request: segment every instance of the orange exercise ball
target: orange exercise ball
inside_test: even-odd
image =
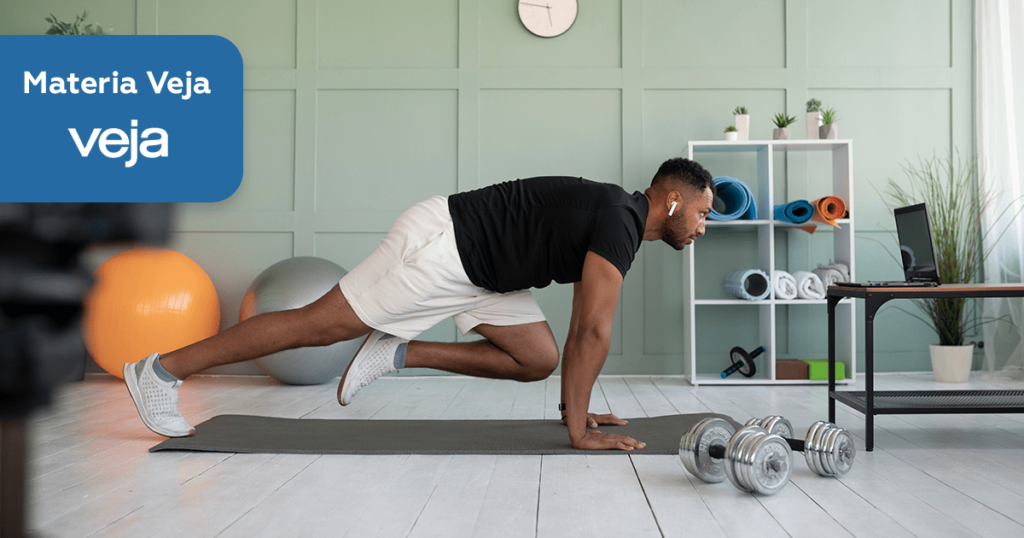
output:
[[[134,248],[111,257],[97,268],[94,275],[96,281],[86,298],[83,322],[83,335],[87,349],[97,364],[112,375],[122,379],[123,364],[138,361],[155,352],[167,353],[216,334],[220,326],[220,308],[216,291],[209,277],[201,267],[188,257],[172,250],[156,248]]]

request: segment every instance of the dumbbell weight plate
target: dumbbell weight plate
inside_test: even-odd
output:
[[[778,435],[784,438],[793,438],[794,429],[791,423],[785,417],[777,415],[773,415],[762,418],[751,418],[744,424],[747,426],[756,425],[766,429],[770,433]]]
[[[804,456],[808,466],[815,473],[822,476],[829,476],[821,465],[820,456],[822,441],[821,437],[828,426],[826,422],[819,421],[812,424],[808,431],[805,442]]]
[[[833,426],[825,435],[825,443],[820,456],[823,466],[832,476],[842,476],[849,472],[855,459],[856,449],[852,436],[846,430]]]
[[[779,436],[785,439],[790,439],[794,438],[794,429],[791,423],[786,418],[776,415],[767,417],[762,421],[761,426],[767,430],[768,432]]]
[[[742,445],[747,438],[758,433],[766,433],[766,430],[756,425],[751,425],[740,429],[735,433],[729,441],[726,450],[724,466],[726,475],[731,483],[736,487],[743,490],[748,491],[746,484],[745,478],[739,476],[739,469],[736,463],[739,459],[743,451]]]
[[[748,443],[749,454],[744,456],[745,472],[748,479],[748,489],[755,493],[768,495],[777,493],[788,483],[792,470],[792,453],[790,448],[783,438],[773,434],[762,434]]]
[[[705,482],[714,483],[720,482],[726,479],[725,465],[722,459],[712,458],[709,453],[709,448],[713,445],[727,446],[736,429],[725,419],[711,417],[702,420],[687,432],[681,439],[679,449],[679,456],[685,468],[692,474]]]

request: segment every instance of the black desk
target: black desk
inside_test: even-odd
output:
[[[830,286],[827,291],[829,370],[829,422],[835,422],[835,401],[840,402],[865,414],[866,450],[873,451],[874,415],[889,414],[982,413],[1024,413],[1024,391],[1012,390],[895,391],[874,391],[873,336],[873,321],[878,308],[892,299],[946,298],[1024,297],[1024,284],[949,284],[931,288],[857,288]],[[840,300],[847,297],[865,299],[865,391],[836,391],[835,366],[836,356],[835,309]]]

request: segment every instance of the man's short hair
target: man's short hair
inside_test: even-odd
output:
[[[698,163],[689,159],[679,158],[672,158],[663,163],[652,180],[651,186],[659,188],[669,181],[680,182],[701,192],[708,188],[714,191],[714,182],[711,174]]]

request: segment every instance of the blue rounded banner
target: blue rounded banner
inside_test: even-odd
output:
[[[234,194],[243,178],[243,69],[240,51],[227,39],[216,36],[0,36],[0,165],[0,202],[217,202]]]

